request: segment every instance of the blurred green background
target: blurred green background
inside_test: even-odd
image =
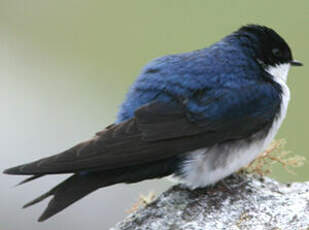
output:
[[[264,24],[273,28],[289,42],[295,58],[305,63],[304,67],[291,69],[288,82],[292,95],[287,118],[277,137],[288,139],[286,148],[297,154],[309,157],[308,144],[308,96],[309,72],[308,43],[309,0],[295,1],[261,1],[152,0],[109,1],[55,0],[51,1],[33,0],[0,0],[0,101],[1,105],[0,122],[1,131],[0,135],[1,147],[0,170],[61,151],[82,140],[86,139],[115,120],[117,110],[126,93],[129,86],[137,76],[142,66],[155,57],[173,53],[188,51],[208,46],[245,24],[250,23]],[[27,229],[61,230],[66,229],[107,229],[126,215],[126,211],[138,200],[138,194],[153,191],[159,193],[171,185],[165,180],[145,182],[130,186],[118,185],[94,193],[45,223],[39,224],[34,221],[45,207],[46,202],[24,211],[20,209],[21,205],[45,191],[65,177],[61,176],[49,177],[18,188],[10,188],[22,178],[0,175],[1,186],[0,201],[0,229],[6,230]],[[281,168],[275,168],[272,176],[284,182],[309,180],[307,164],[296,171],[297,175],[290,175]]]

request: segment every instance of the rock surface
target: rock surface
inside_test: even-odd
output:
[[[309,182],[303,183],[294,183],[289,185],[281,184],[269,178],[259,178],[252,176],[245,176],[244,178],[234,177],[226,178],[223,185],[222,181],[215,186],[201,189],[196,189],[192,191],[182,185],[177,185],[171,188],[145,207],[130,215],[121,222],[116,225],[112,230],[189,230],[206,230],[221,229],[236,230],[241,229],[268,230],[305,230],[309,229]]]

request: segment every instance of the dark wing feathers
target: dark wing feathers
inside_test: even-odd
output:
[[[210,146],[222,142],[247,137],[256,132],[264,128],[270,127],[275,116],[277,107],[275,102],[265,103],[264,116],[255,116],[256,112],[252,101],[259,104],[263,100],[267,100],[264,94],[256,90],[255,96],[251,94],[252,99],[247,100],[248,97],[244,97],[247,101],[241,98],[233,101],[237,101],[237,105],[227,103],[228,93],[223,99],[209,100],[207,101],[215,101],[215,108],[221,102],[220,108],[225,106],[224,111],[229,114],[220,114],[220,118],[212,117],[196,122],[190,121],[187,117],[187,109],[182,105],[173,105],[161,102],[155,102],[144,105],[135,112],[135,117],[121,123],[112,125],[100,132],[93,138],[85,142],[81,143],[62,153],[27,164],[19,166],[6,170],[5,173],[12,174],[22,174],[26,175],[37,174],[69,173],[71,172],[86,171],[107,170],[143,164],[169,158],[176,155],[200,148]],[[236,110],[243,109],[242,113],[237,112],[238,116],[231,116],[232,109]],[[255,89],[249,88],[242,93],[247,93]],[[237,92],[231,96],[241,96],[241,93]],[[250,107],[250,112],[246,113],[246,106]]]
[[[144,141],[153,142],[163,140],[167,140],[180,137],[191,136],[199,133],[202,131],[197,126],[187,120],[184,108],[177,106],[173,105],[167,106],[162,103],[156,102],[158,103],[153,103],[140,109],[135,112],[135,117],[138,128],[142,131],[142,137]]]
[[[99,133],[99,135],[86,142],[81,143],[62,153],[27,164],[6,170],[5,173],[12,174],[21,174],[25,175],[38,174],[67,173],[85,170],[89,171],[114,169],[156,161],[167,158],[186,151],[191,150],[199,146],[207,145],[208,141],[200,137],[183,137],[180,144],[178,138],[170,139],[168,142],[164,137],[164,140],[150,142],[145,140],[144,134],[135,118],[118,125],[115,125],[108,129]],[[174,120],[181,128],[181,124],[186,125],[183,119],[179,122]],[[171,127],[175,131],[175,128]]]

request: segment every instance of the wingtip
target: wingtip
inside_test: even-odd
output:
[[[14,175],[16,175],[20,174],[20,169],[19,171],[20,167],[16,166],[18,167],[14,167],[6,169],[3,171],[3,174]]]
[[[13,175],[29,175],[38,174],[36,173],[31,171],[29,172],[25,171],[25,167],[28,165],[25,164],[23,165],[21,165],[9,168],[4,170],[3,172],[4,174]]]
[[[12,174],[10,173],[11,169],[11,168],[8,169],[3,170],[3,172],[1,173],[6,174]]]

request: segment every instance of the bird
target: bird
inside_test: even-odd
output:
[[[169,55],[157,58],[145,65],[140,74],[130,88],[124,101],[121,105],[115,122],[96,134],[91,138],[74,146],[66,151],[25,164],[6,169],[5,174],[30,176],[19,184],[22,184],[47,175],[56,174],[71,174],[68,178],[47,192],[24,206],[29,207],[51,196],[48,206],[37,221],[43,221],[53,216],[87,195],[101,188],[120,183],[135,183],[143,180],[173,176],[192,189],[212,185],[234,173],[254,160],[258,154],[265,150],[274,138],[286,115],[291,93],[287,85],[287,75],[291,66],[302,66],[302,63],[294,59],[289,45],[279,34],[269,27],[255,24],[248,24],[241,27],[217,42],[205,48],[189,52]]]

